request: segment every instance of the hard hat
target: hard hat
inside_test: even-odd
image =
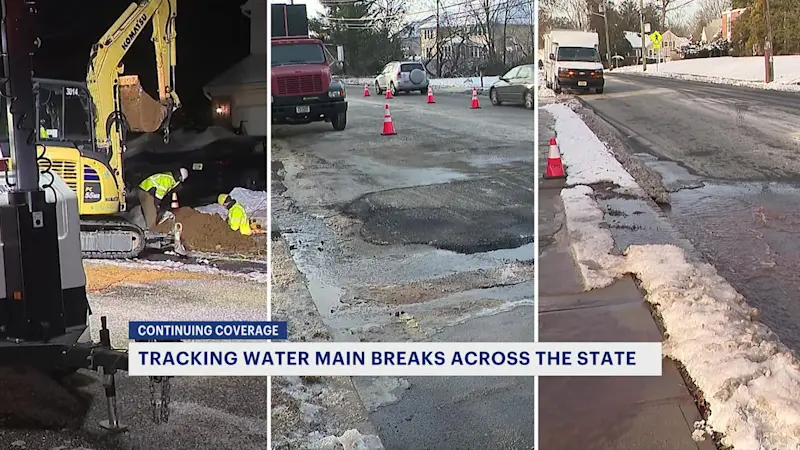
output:
[[[226,202],[228,198],[228,194],[220,194],[218,197],[218,204],[222,205]]]
[[[189,171],[185,168],[180,168],[180,173],[182,181],[187,179],[189,175]]]

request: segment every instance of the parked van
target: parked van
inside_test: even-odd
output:
[[[603,92],[604,86],[603,67],[598,49],[599,45],[599,38],[598,33],[572,30],[552,30],[544,36],[544,49],[547,54],[544,64],[546,87],[552,89],[556,94],[561,93],[562,89],[593,91],[599,94]]]

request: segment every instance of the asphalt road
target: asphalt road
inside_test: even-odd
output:
[[[397,136],[381,136],[385,99],[374,95],[365,99],[357,87],[350,87],[348,129],[335,133],[329,124],[273,127],[273,175],[282,185],[274,202],[274,219],[292,248],[292,256],[305,277],[318,310],[338,341],[518,341],[533,340],[533,181],[534,165],[533,112],[519,107],[493,107],[481,96],[482,109],[470,110],[470,95],[437,93],[435,104],[428,104],[421,94],[400,95],[388,101]],[[353,380],[387,450],[409,449],[497,448],[527,450],[533,447],[533,379],[436,379],[358,378]]]
[[[800,351],[800,275],[800,240],[796,238],[800,232],[800,156],[797,151],[800,137],[800,94],[770,91],[653,77],[614,74],[608,77],[604,94],[580,96],[597,114],[617,128],[626,146],[662,175],[666,188],[671,191],[669,207],[664,208],[667,216],[717,270],[760,311],[760,318],[790,347]]]

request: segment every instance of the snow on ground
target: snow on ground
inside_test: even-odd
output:
[[[556,122],[555,127],[556,136],[563,162],[566,167],[568,186],[595,184],[605,182],[610,182],[616,184],[626,193],[636,195],[643,195],[642,191],[634,179],[615,158],[612,152],[607,148],[584,122],[582,118],[567,105],[558,103],[543,106],[554,118]]]
[[[651,76],[656,76],[696,81],[756,88],[769,90],[792,91],[800,91],[800,55],[774,56],[775,81],[768,84],[763,82],[765,74],[765,62],[763,57],[720,57],[679,60],[662,63],[657,66],[653,64],[648,64],[648,70],[643,73],[641,65],[620,67],[608,73],[612,76],[615,72]]]
[[[714,430],[723,434],[723,444],[732,446],[737,450],[771,450],[800,448],[800,362],[767,327],[756,320],[756,310],[748,306],[743,297],[710,265],[689,262],[682,249],[671,245],[637,245],[626,249],[624,270],[638,276],[647,295],[646,299],[658,309],[668,334],[664,347],[664,354],[681,362],[709,403],[711,413],[707,424]]]
[[[570,242],[570,247],[576,262],[580,269],[585,290],[590,290],[607,286],[611,284],[622,275],[619,270],[621,257],[611,254],[614,247],[614,240],[609,230],[598,226],[603,221],[604,213],[592,196],[594,190],[588,186],[581,185],[571,188],[562,189],[561,195],[564,206],[566,221]]]
[[[681,362],[708,403],[710,413],[707,422],[695,424],[697,429],[693,436],[697,440],[703,439],[703,432],[716,431],[722,435],[722,443],[738,450],[783,450],[800,448],[800,362],[767,327],[757,321],[757,313],[711,265],[690,260],[683,249],[672,245],[634,245],[627,248],[622,257],[609,254],[614,243],[603,223],[603,215],[588,186],[578,186],[562,191],[568,232],[575,257],[581,267],[587,286],[598,287],[609,283],[620,274],[629,273],[637,277],[646,293],[646,299],[661,315],[666,332],[664,354]],[[580,140],[587,144],[573,149],[573,158],[605,163],[607,159],[597,159],[595,155],[609,152],[603,143]],[[565,114],[566,123],[583,133],[576,123]],[[614,163],[607,169],[613,173],[619,170]]]
[[[268,197],[266,191],[255,191],[239,187],[235,187],[229,195],[239,202],[245,209],[249,217],[256,218],[266,219],[267,215],[267,211]],[[216,203],[196,208],[197,211],[208,214],[219,214],[223,219],[227,218],[227,210],[222,206]]]
[[[483,78],[479,77],[446,78],[430,79],[430,84],[435,90],[439,88],[446,91],[453,91],[470,90],[474,87],[487,89],[500,78],[497,76],[484,76]],[[375,84],[375,77],[368,78],[366,77],[342,77],[340,78],[345,84],[361,86],[367,85],[372,89]]]

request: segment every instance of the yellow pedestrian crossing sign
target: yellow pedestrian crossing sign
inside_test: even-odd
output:
[[[658,31],[654,31],[649,37],[652,43],[652,48],[655,50],[659,50],[661,47],[661,43],[663,39],[663,37]]]

